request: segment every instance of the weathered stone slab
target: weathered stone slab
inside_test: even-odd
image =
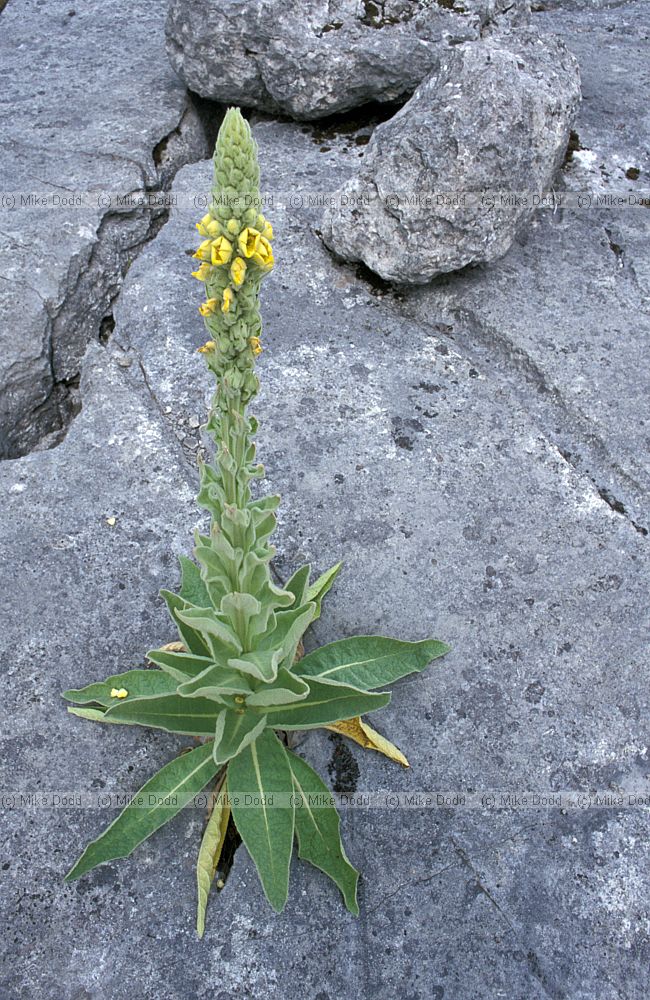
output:
[[[0,464],[3,616],[0,642],[3,691],[0,751],[3,790],[69,794],[82,789],[111,793],[123,784],[140,786],[184,742],[147,733],[90,726],[68,715],[59,691],[90,678],[142,663],[146,638],[169,636],[169,625],[157,591],[177,576],[174,554],[186,550],[187,532],[197,520],[193,479],[174,434],[169,432],[136,362],[124,368],[122,352],[93,345],[85,362],[81,390],[85,406],[60,447]],[[109,817],[102,809],[3,808],[2,842],[2,998],[35,997],[79,998],[133,996],[133,981],[116,957],[122,947],[138,940],[140,972],[149,982],[140,992],[159,988],[158,957],[147,956],[145,942],[160,920],[171,940],[178,922],[151,908],[148,927],[135,932],[129,916],[138,897],[146,898],[168,878],[180,885],[184,866],[191,864],[184,847],[188,821],[198,835],[202,816],[187,817],[159,841],[142,872],[143,881],[118,889],[112,872],[104,871],[94,884],[66,888],[61,879],[83,840],[94,837]],[[186,904],[191,913],[192,885],[188,880]],[[92,941],[93,956],[83,953]]]
[[[172,0],[166,26],[168,55],[174,68],[194,92],[214,100],[288,114],[299,119],[316,119],[375,101],[393,102],[412,92],[422,79],[434,70],[442,53],[451,45],[479,37],[496,25],[525,23],[529,13],[529,0],[463,0],[463,4],[447,0],[386,0],[378,3],[349,0],[202,0]]]
[[[45,7],[38,2],[11,3],[3,10],[0,25],[0,219],[3,236],[0,262],[0,458],[23,453],[51,435],[58,436],[78,406],[78,373],[87,342],[98,335],[103,317],[108,317],[125,271],[161,215],[161,206],[147,203],[146,195],[162,187],[178,165],[207,152],[202,128],[182,86],[166,64],[163,51],[162,0],[136,8],[126,0],[108,5],[89,0],[73,5],[56,0]],[[116,204],[117,195],[134,195],[132,204]],[[146,196],[144,205],[137,204],[136,195]],[[108,73],[111,84],[99,82]],[[74,200],[84,194],[82,206]]]

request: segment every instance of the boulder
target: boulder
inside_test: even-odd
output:
[[[442,51],[450,45],[476,38],[496,24],[521,22],[528,15],[528,0],[462,0],[386,0],[382,2],[347,0],[172,0],[166,25],[167,49],[171,64],[191,89],[204,97],[286,114],[299,119],[315,119],[374,101],[391,103],[411,93],[422,79],[436,67]]]
[[[357,175],[342,187],[323,216],[323,236],[327,245],[345,260],[362,262],[386,280],[417,284],[469,264],[494,261],[507,252],[519,230],[535,210],[536,199],[549,188],[562,161],[580,99],[579,65],[559,38],[523,28],[453,47],[444,54],[438,71],[421,84],[409,102],[392,119],[376,128]]]

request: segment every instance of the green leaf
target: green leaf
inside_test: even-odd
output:
[[[248,504],[248,508],[253,512],[261,512],[263,513],[276,511],[281,501],[281,498],[278,494],[253,499]]]
[[[197,629],[183,622],[179,617],[179,611],[188,610],[191,606],[183,598],[166,590],[161,590],[160,595],[166,602],[170,615],[176,626],[183,643],[190,652],[200,656],[208,656],[211,652],[206,642],[199,633]]]
[[[426,640],[418,642],[405,642],[395,639],[376,636],[360,636],[333,642],[310,653],[295,665],[296,674],[306,677],[317,677],[322,680],[346,683],[363,690],[369,690],[385,686],[411,673],[423,670],[432,660],[446,654],[451,647],[436,640]]]
[[[199,567],[190,559],[184,556],[180,556],[179,561],[181,566],[182,576],[182,582],[179,596],[188,603],[200,607],[205,607],[210,605],[210,598],[205,584],[202,579]]]
[[[114,689],[124,689],[128,691],[128,697],[131,699],[175,692],[177,684],[175,680],[162,671],[142,669],[136,669],[108,677],[105,681],[90,684],[81,689],[71,689],[62,693],[62,697],[69,701],[81,703],[97,703],[109,708],[120,703],[120,699],[111,696],[110,692]]]
[[[207,744],[177,758],[166,765],[140,789],[131,802],[104,832],[100,837],[90,843],[66,877],[66,881],[76,879],[101,863],[128,856],[142,842],[179,812],[215,775],[217,768],[212,756],[212,744]]]
[[[314,602],[306,605],[275,613],[273,622],[268,632],[258,640],[258,649],[277,651],[280,655],[277,661],[278,665],[283,659],[287,659],[290,667],[293,663],[298,642],[312,621],[316,608]]]
[[[327,682],[323,682],[317,678],[309,678],[310,694],[306,700],[282,706],[270,706],[264,710],[267,715],[267,725],[275,729],[286,730],[296,730],[318,728],[333,722],[374,711],[382,708],[390,702],[390,693],[376,694],[362,691],[350,686]]]
[[[200,633],[208,650],[208,655],[215,657],[218,651],[225,649],[229,654],[241,652],[242,646],[231,625],[219,618],[213,608],[188,608],[184,610],[178,610],[177,615],[181,622]]]
[[[105,722],[117,722],[117,720],[105,720],[106,710],[104,709],[73,707],[68,707],[67,712],[81,718],[92,721]]]
[[[234,822],[244,843],[256,866],[266,895],[273,908],[279,912],[284,908],[288,894],[289,868],[292,850],[294,826],[294,810],[290,803],[293,789],[292,775],[286,751],[273,732],[267,729],[228,764],[228,788]],[[273,804],[272,797],[275,793],[276,799]]]
[[[295,812],[295,824],[300,858],[308,861],[332,878],[342,892],[348,910],[358,917],[359,911],[356,895],[359,873],[349,862],[340,839],[340,819],[334,804],[329,804],[333,795],[320,777],[308,763],[291,751],[286,751],[292,773],[296,793]]]
[[[222,765],[238,754],[261,734],[266,725],[266,717],[242,710],[223,709],[217,719],[215,729],[215,738],[213,746],[213,753],[216,764]]]
[[[246,701],[249,706],[259,706],[284,705],[292,702],[304,700],[309,694],[309,684],[285,668],[281,668],[274,682],[264,685],[253,693],[247,696]]]
[[[228,618],[237,635],[248,635],[249,624],[252,618],[260,614],[262,610],[262,605],[252,594],[237,592],[230,592],[223,597],[219,610],[222,615]]]
[[[216,873],[224,843],[230,816],[230,807],[227,796],[226,781],[218,789],[214,803],[202,840],[197,860],[197,931],[199,938],[203,937],[205,926],[205,916],[210,889]]]
[[[300,606],[307,601],[306,595],[309,587],[310,564],[305,564],[294,573],[286,584],[284,589],[290,592],[294,595],[294,606]],[[313,598],[308,599],[313,601]]]
[[[131,701],[127,698],[108,710],[104,721],[111,722],[115,721],[133,725],[144,725],[172,732],[190,735],[209,736],[213,735],[220,706],[207,699],[185,699],[174,693],[150,698],[142,698]]]
[[[276,678],[279,664],[283,657],[282,649],[259,649],[243,654],[239,657],[228,659],[228,665],[232,668],[265,682],[271,682]]]
[[[154,649],[146,653],[147,659],[159,666],[167,673],[178,682],[183,682],[200,674],[213,664],[213,658],[204,656],[198,656],[192,653],[160,649]]]
[[[314,621],[320,617],[322,601],[331,588],[343,565],[340,561],[321,575],[308,589],[306,596],[306,601],[313,601],[316,605],[316,611],[314,617]]]
[[[272,556],[271,550],[260,555],[254,551],[249,551],[242,561],[238,576],[239,588],[257,596],[262,599],[262,590],[269,576],[268,564]]]
[[[208,545],[198,544],[193,553],[203,567],[201,574],[208,598],[201,606],[209,606],[211,602],[217,608],[225,595],[232,590],[229,567],[237,563],[237,557],[235,551],[222,533],[212,539],[208,539]]]
[[[229,704],[232,697],[238,695],[248,695],[252,690],[247,678],[238,671],[218,664],[211,664],[208,668],[194,678],[178,686],[178,694],[185,698],[205,697],[223,704]]]

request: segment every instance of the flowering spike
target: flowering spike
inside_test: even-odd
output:
[[[214,153],[214,177],[209,210],[197,224],[198,231],[211,237],[202,242],[195,255],[204,261],[193,275],[206,284],[207,301],[198,308],[205,321],[214,349],[199,349],[217,380],[217,390],[213,402],[214,416],[208,426],[218,445],[222,444],[221,416],[230,412],[229,433],[242,424],[243,409],[258,391],[258,381],[254,371],[255,361],[260,352],[261,319],[259,309],[259,291],[261,280],[272,268],[274,260],[270,241],[273,235],[272,227],[260,210],[261,204],[257,147],[248,124],[237,109],[229,109],[221,126]]]

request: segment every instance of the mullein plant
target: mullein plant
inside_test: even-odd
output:
[[[209,210],[196,226],[201,237],[194,276],[205,286],[205,300],[199,308],[210,338],[199,350],[217,383],[206,426],[217,447],[213,462],[200,463],[199,505],[210,513],[210,534],[195,533],[194,561],[181,556],[182,581],[179,593],[161,592],[179,639],[146,654],[152,666],[128,671],[63,695],[78,706],[68,711],[102,723],[142,725],[195,737],[199,744],[172,760],[149,780],[101,836],[89,844],[66,878],[77,879],[101,863],[126,856],[212,783],[211,809],[198,857],[198,932],[202,935],[208,894],[218,868],[228,825],[233,823],[255,864],[266,896],[275,910],[281,911],[287,901],[290,863],[295,837],[300,857],[325,872],[338,885],[348,909],[357,915],[357,870],[350,864],[340,840],[340,821],[330,791],[310,765],[289,747],[287,733],[318,728],[335,730],[408,765],[399,752],[359,717],[387,706],[391,695],[378,690],[424,667],[449,649],[440,641],[403,642],[392,638],[363,636],[338,640],[300,657],[304,633],[321,614],[321,603],[339,571],[340,563],[311,583],[309,564],[302,567],[281,587],[270,572],[279,496],[253,496],[251,483],[265,474],[255,459],[256,420],[247,410],[260,388],[255,363],[261,351],[260,283],[273,267],[272,226],[261,213],[257,148],[249,127],[237,109],[228,110],[219,133],[214,156],[214,181]]]

